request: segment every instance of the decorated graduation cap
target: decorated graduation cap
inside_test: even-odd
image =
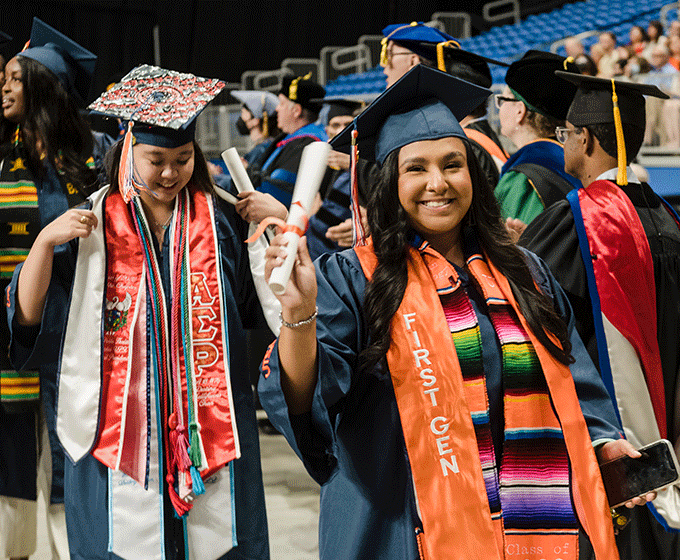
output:
[[[437,43],[423,42],[414,42],[408,47],[417,55],[437,63],[438,69],[454,76],[489,89],[493,83],[489,64],[507,67],[507,63],[486,57],[461,49],[457,40],[449,40]]]
[[[383,66],[387,66],[388,62],[387,49],[387,44],[390,40],[416,53],[413,47],[418,45],[427,44],[435,45],[439,43],[455,40],[455,38],[435,28],[428,26],[421,22],[414,22],[407,24],[393,24],[386,27],[382,30],[384,37],[381,42],[382,46],[381,50],[380,63]],[[430,56],[422,55],[426,58],[433,60]]]
[[[565,119],[578,128],[589,125],[614,123],[616,132],[618,169],[617,183],[622,186],[627,184],[626,167],[627,159],[622,124],[632,125],[644,129],[645,125],[645,95],[668,100],[669,96],[654,85],[626,82],[583,75],[576,75],[568,72],[556,71],[555,74],[561,79],[565,80],[578,87]]]
[[[84,103],[88,95],[91,79],[94,72],[97,56],[82,47],[69,38],[37,18],[34,18],[28,47],[17,55],[37,61],[53,73],[67,92],[76,98],[80,103]]]
[[[320,85],[311,79],[311,72],[304,76],[292,76],[288,75],[283,78],[282,86],[278,93],[283,95],[292,101],[313,112],[318,113],[321,108],[321,104],[317,101],[325,96],[325,89]]]
[[[132,147],[135,142],[166,148],[175,148],[192,141],[195,134],[196,118],[208,104],[226,85],[223,81],[198,77],[191,74],[181,73],[143,64],[132,70],[117,84],[103,93],[98,99],[89,106],[93,113],[117,118],[129,122],[124,141],[119,172],[120,190],[127,202],[145,186],[134,175]]]
[[[384,92],[346,128],[329,142],[336,151],[352,153],[352,167],[354,171],[359,153],[364,160],[375,161],[382,165],[389,154],[398,149],[414,142],[452,137],[468,139],[459,122],[486,99],[491,94],[489,90],[424,65],[416,65]],[[353,218],[356,244],[363,243],[363,228],[358,217],[358,194],[355,174],[353,171],[352,186]]]
[[[565,58],[553,53],[530,50],[520,59],[511,64],[506,74],[505,81],[515,96],[527,105],[529,109],[549,117],[561,120],[565,120],[567,112],[576,91],[576,84],[566,83],[554,74],[556,70],[580,74],[578,67],[574,64],[571,58]]]

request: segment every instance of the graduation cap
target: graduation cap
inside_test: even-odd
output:
[[[103,93],[98,99],[89,106],[93,113],[129,121],[122,154],[119,176],[121,182],[120,189],[126,201],[145,186],[136,180],[133,172],[132,147],[134,142],[167,148],[176,148],[194,140],[197,117],[207,105],[227,84],[223,81],[198,77],[191,74],[181,73],[143,64],[132,70],[117,84]]]
[[[334,149],[343,152],[350,152],[352,128],[356,128],[358,145],[362,158],[382,164],[389,153],[412,142],[450,137],[467,138],[459,122],[486,99],[491,94],[489,90],[423,65],[416,65],[392,86],[386,90],[346,128],[330,142]]]
[[[270,92],[251,90],[237,90],[231,92],[231,95],[243,104],[252,114],[254,118],[262,118],[264,114],[273,115],[279,102],[277,96]]]
[[[66,91],[82,104],[86,100],[89,90],[91,78],[94,72],[97,56],[82,47],[69,38],[37,18],[34,18],[28,48],[17,55],[37,61],[51,71],[57,78]]]
[[[355,99],[347,97],[337,96],[332,96],[317,100],[327,108],[327,121],[339,116],[349,116],[353,117],[356,111],[366,106],[365,102],[359,99]]]
[[[297,77],[288,75],[283,78],[282,87],[278,93],[283,95],[292,101],[313,112],[317,113],[321,110],[321,105],[317,100],[325,96],[325,88],[311,80],[311,72],[306,75]]]
[[[435,45],[439,43],[455,40],[455,38],[435,28],[428,26],[421,22],[413,22],[409,24],[395,24],[389,25],[382,30],[384,37],[381,42],[382,45],[380,59],[380,63],[383,67],[388,65],[387,44],[390,40],[403,46],[403,47],[416,52],[412,47],[423,43]],[[435,59],[428,56],[424,56],[430,60]]]
[[[437,43],[423,42],[413,42],[407,47],[420,57],[436,62],[438,69],[483,87],[490,88],[493,83],[489,64],[507,67],[507,63],[486,57],[461,49],[457,40],[450,40]]]
[[[262,119],[261,126],[264,137],[269,136],[269,116],[274,115],[277,106],[279,102],[277,96],[270,92],[251,90],[239,90],[231,92],[231,95],[241,102],[250,112],[254,118]]]
[[[617,183],[622,186],[627,184],[626,167],[627,160],[622,127],[623,123],[643,128],[645,124],[645,95],[668,100],[669,96],[654,85],[634,83],[575,74],[569,72],[555,71],[556,76],[573,84],[577,89],[565,119],[577,127],[599,124],[615,123],[617,142],[617,154],[618,166]]]
[[[565,120],[567,112],[576,91],[576,85],[565,82],[554,74],[556,70],[580,74],[580,71],[570,58],[565,58],[554,53],[530,50],[520,59],[511,64],[506,74],[505,81],[515,96],[523,102],[531,110],[558,120]]]

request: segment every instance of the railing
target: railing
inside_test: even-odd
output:
[[[674,2],[663,6],[660,11],[660,20],[665,29],[669,23],[669,19],[668,15],[672,10],[680,11],[680,2]]]
[[[242,88],[248,90],[261,90],[274,92],[281,88],[282,81],[284,76],[293,73],[287,69],[278,69],[269,71],[247,71],[242,74],[241,79]]]
[[[462,39],[470,37],[472,33],[472,22],[471,17],[468,13],[462,12],[437,12],[432,15],[432,20],[440,22],[443,26],[443,31],[454,37]]]
[[[483,19],[489,23],[494,24],[512,18],[515,24],[520,23],[520,8],[518,0],[496,0],[496,1],[483,5]],[[510,8],[504,11],[503,10],[504,8]]]
[[[581,41],[587,38],[596,35],[598,35],[602,32],[594,30],[586,31],[573,36],[566,37],[554,42],[550,46],[550,52],[557,53],[558,49],[562,46],[572,37]]]
[[[373,66],[372,62],[370,49],[364,44],[359,44],[354,46],[346,47],[330,46],[322,48],[320,54],[321,61],[320,70],[320,78],[322,85],[334,79],[341,75],[353,73],[358,73],[365,72]]]
[[[287,58],[282,61],[281,68],[289,70],[289,72],[296,76],[304,76],[311,72],[311,79],[318,83],[323,83],[322,80],[321,62],[319,59],[309,58]]]

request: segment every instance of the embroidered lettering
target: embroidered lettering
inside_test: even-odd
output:
[[[449,427],[449,423],[445,417],[434,417],[431,422],[430,425],[432,433],[436,435],[442,435],[448,431]],[[434,424],[438,422],[444,422],[438,427]]]
[[[406,328],[409,332],[411,329],[411,324],[416,321],[415,320],[414,318],[416,314],[417,313],[413,312],[411,313],[407,313],[403,315],[404,320],[406,324]]]
[[[448,476],[447,469],[454,473],[459,473],[459,469],[457,463],[455,455],[450,456],[451,461],[450,462],[444,457],[440,458],[440,464],[442,468],[443,474],[444,476]]]
[[[428,375],[433,373],[433,370],[429,368],[426,368],[420,371],[420,377],[424,380],[423,385],[429,387],[436,383],[436,377],[433,375]]]
[[[430,395],[432,406],[437,406],[436,395],[435,397],[435,392],[439,391],[439,388],[430,388],[432,389],[425,390],[424,393]]]
[[[196,375],[198,378],[202,373],[203,369],[207,368],[215,364],[219,358],[219,352],[217,348],[214,344],[207,342],[197,342],[194,346],[194,357],[197,368]]]
[[[448,447],[448,443],[447,443],[451,436],[443,436],[436,439],[440,456],[441,455],[452,453],[452,449]]]
[[[268,378],[271,373],[271,370],[269,366],[270,357],[274,347],[276,341],[273,341],[268,347],[263,359],[261,366],[262,371],[264,375],[265,379]]]
[[[421,367],[421,361],[426,362],[424,363],[431,366],[431,362],[428,358],[429,354],[429,350],[425,349],[418,349],[413,351],[414,356],[416,360],[416,366],[417,368]]]

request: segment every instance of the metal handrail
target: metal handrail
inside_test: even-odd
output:
[[[484,20],[490,23],[494,23],[512,17],[515,24],[519,24],[521,17],[520,8],[518,0],[495,0],[497,1],[487,3],[483,7],[483,16]],[[497,8],[501,8],[509,5],[512,9],[507,12],[501,12],[491,16],[491,11]]]
[[[562,46],[568,39],[573,38],[577,39],[580,41],[587,38],[595,35],[599,35],[602,31],[593,30],[582,32],[576,35],[572,35],[563,38],[554,42],[550,46],[550,52],[557,53],[558,48]]]

